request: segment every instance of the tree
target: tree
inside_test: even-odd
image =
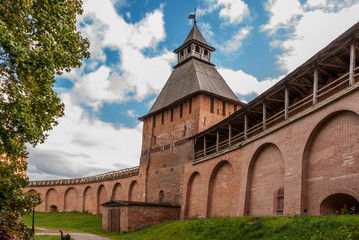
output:
[[[28,155],[25,144],[29,143],[34,147],[39,143],[43,143],[48,135],[47,132],[57,125],[57,119],[64,115],[64,106],[53,89],[56,75],[61,75],[64,71],[69,72],[72,68],[81,67],[81,59],[90,57],[88,50],[89,43],[76,29],[76,16],[82,13],[82,0],[0,0],[0,155],[3,159],[0,163],[0,234],[5,229],[18,229],[20,222],[17,227],[5,226],[3,215],[14,215],[16,219],[31,208],[31,201],[38,197],[24,194],[20,190],[28,184],[28,179],[18,174],[26,169],[26,163],[20,160]]]

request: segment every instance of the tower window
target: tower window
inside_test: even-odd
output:
[[[225,101],[223,101],[222,114],[224,117],[226,115],[225,110],[226,112],[226,105]]]
[[[213,113],[214,111],[214,97],[211,97],[210,108],[210,112]]]
[[[190,45],[187,49],[187,53],[190,53],[191,51],[191,47]]]
[[[164,123],[164,112],[162,112],[161,119],[162,126]]]
[[[200,49],[198,45],[197,47],[196,45],[195,50],[197,53],[200,53]]]
[[[189,114],[191,114],[192,110],[192,99],[190,99],[189,102]]]
[[[156,126],[156,115],[154,115],[153,118],[153,128],[157,127]]]
[[[171,123],[173,120],[173,108],[171,108]]]
[[[183,49],[180,53],[180,57],[181,59],[184,55]]]
[[[182,137],[185,137],[186,136],[186,132],[187,128],[188,127],[184,126],[183,133],[182,132]]]
[[[204,51],[204,56],[208,57],[208,50],[206,48]]]
[[[183,104],[180,104],[180,118],[182,118],[183,114]]]

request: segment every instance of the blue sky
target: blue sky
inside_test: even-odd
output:
[[[49,132],[49,137],[45,143],[30,149],[28,172],[29,180],[68,178],[87,176],[138,165],[141,148],[142,124],[137,118],[146,114],[168,78],[177,59],[172,51],[182,44],[193,25],[193,21],[186,18],[197,8],[197,24],[208,44],[217,49],[212,55],[212,62],[241,101],[249,101],[264,91],[297,67],[359,20],[359,0],[222,0],[143,1],[137,0],[84,0],[84,14],[78,17],[78,30],[91,41],[91,59],[83,61],[82,67],[58,77],[54,88],[66,106],[65,116],[59,120],[59,125]]]

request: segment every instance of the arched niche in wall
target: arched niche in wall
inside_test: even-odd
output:
[[[281,152],[277,146],[271,143],[267,143],[258,148],[253,157],[250,163],[248,173],[245,215],[257,216],[270,215],[282,215],[286,205],[280,206],[283,209],[278,209],[277,201],[284,201],[285,196],[284,181],[284,161]],[[283,195],[279,195],[282,193],[283,191]]]
[[[123,189],[121,184],[120,183],[116,183],[113,188],[112,195],[112,199],[115,200],[126,200],[126,196],[124,195],[126,195]]]
[[[67,211],[79,211],[78,203],[79,201],[77,190],[72,187],[71,187],[67,189],[64,195],[64,210]]]
[[[231,164],[227,161],[222,161],[216,165],[212,173],[209,181],[208,202],[208,217],[232,217],[236,216],[237,208],[237,200],[239,193],[239,185],[235,183],[235,176],[233,168]]]
[[[201,177],[201,176],[197,171],[193,173],[192,174],[188,181],[187,188],[186,203],[185,214],[185,218],[191,218],[205,215],[205,212],[203,208],[205,206],[203,202],[204,197],[203,196],[203,185]]]
[[[106,202],[110,200],[107,195],[107,193],[106,189],[104,185],[100,185],[97,192],[97,211],[98,213],[102,213],[103,207],[102,208],[101,204]]]
[[[45,206],[46,212],[53,211],[55,211],[54,210],[56,206],[56,210],[58,209],[59,205],[59,200],[57,191],[53,188],[51,188],[46,192],[45,199]],[[51,207],[52,205],[52,209]]]
[[[136,180],[132,181],[129,188],[129,192],[128,197],[129,201],[141,201],[141,193],[139,187],[139,185]]]
[[[90,213],[96,213],[97,209],[96,207],[95,196],[93,189],[89,186],[84,190],[83,199],[83,210]]]
[[[321,214],[320,200],[329,193],[333,194],[348,191],[359,192],[359,116],[355,112],[342,110],[331,114],[326,117],[315,127],[306,144],[303,156],[302,213],[309,214]]]

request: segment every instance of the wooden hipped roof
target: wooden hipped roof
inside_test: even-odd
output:
[[[201,92],[216,96],[234,102],[239,102],[239,100],[213,65],[199,60],[195,58],[192,58],[176,68],[174,70],[162,90],[149,112],[148,115],[154,113],[171,105],[185,98]]]

